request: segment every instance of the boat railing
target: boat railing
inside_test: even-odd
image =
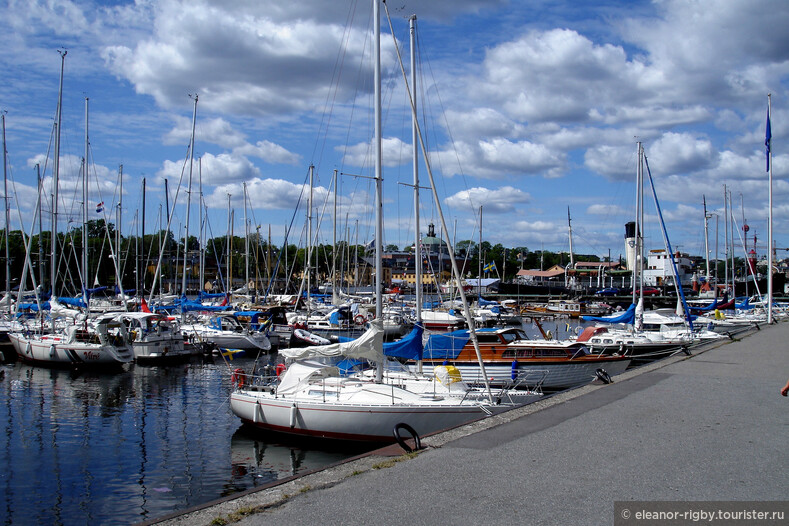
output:
[[[549,373],[549,370],[529,370],[525,371],[517,371],[515,378],[510,380],[509,389],[526,390],[541,393],[543,385]]]

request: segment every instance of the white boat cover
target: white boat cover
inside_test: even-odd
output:
[[[68,317],[76,319],[76,318],[81,317],[82,313],[76,309],[71,309],[58,302],[54,295],[50,300],[50,313],[53,318],[62,317]]]
[[[342,357],[380,362],[384,359],[383,348],[383,337],[384,333],[382,321],[377,319],[369,322],[369,329],[358,338],[349,342],[342,342],[328,345],[281,349],[279,353],[287,359],[300,360],[322,357]]]

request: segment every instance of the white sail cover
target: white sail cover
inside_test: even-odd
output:
[[[278,352],[287,359],[298,360],[321,357],[342,357],[380,362],[384,358],[383,349],[383,337],[384,333],[382,321],[377,319],[369,322],[370,328],[356,340],[326,345],[283,349]]]
[[[68,317],[76,319],[82,316],[82,314],[79,310],[75,309],[71,309],[58,302],[54,295],[50,299],[50,314],[53,318],[64,317]]]

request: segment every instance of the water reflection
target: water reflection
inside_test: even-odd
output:
[[[7,423],[0,437],[0,455],[4,469],[0,471],[0,489],[4,494],[4,504],[0,509],[0,524],[126,524],[154,518],[347,458],[349,452],[312,450],[283,445],[239,430],[240,422],[229,409],[229,371],[225,363],[206,363],[198,359],[172,367],[131,367],[116,374],[39,368],[17,362],[0,365],[0,417]],[[251,361],[233,365],[251,369]]]
[[[286,445],[277,442],[276,436],[261,434],[259,430],[241,427],[231,437],[231,459],[234,484],[238,483],[240,487],[233,487],[235,491],[271,483],[288,476],[296,475],[324,467],[347,458],[354,454],[360,453],[363,449],[349,449],[342,447],[330,447],[324,446],[320,449],[316,449],[316,445],[291,441]]]

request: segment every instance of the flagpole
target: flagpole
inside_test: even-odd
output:
[[[772,167],[771,128],[770,120],[771,110],[771,94],[768,92],[768,109],[766,133],[766,137],[765,141],[767,150],[768,176],[768,247],[768,300],[767,321],[768,325],[773,323],[772,309],[773,299],[773,203],[772,180]]]

